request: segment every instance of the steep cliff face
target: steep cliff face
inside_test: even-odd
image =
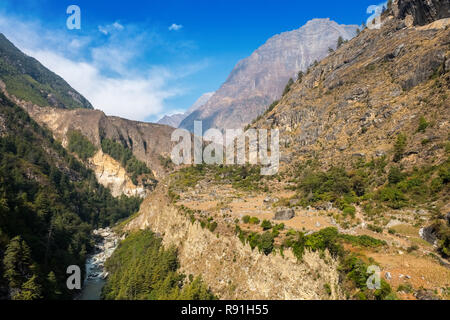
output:
[[[414,25],[424,25],[440,19],[446,18],[450,17],[450,0],[429,0],[425,1],[421,0],[394,0],[392,8],[395,16],[400,19],[404,19],[408,16],[412,16]]]
[[[131,196],[136,196],[144,198],[147,194],[147,191],[144,187],[135,185],[127,174],[126,170],[121,166],[119,162],[114,159],[100,150],[92,158],[88,159],[90,166],[94,171],[98,182],[109,189],[114,197],[118,197],[122,195]]]
[[[192,224],[189,218],[178,212],[176,208],[170,206],[163,195],[164,189],[160,188],[145,200],[141,207],[140,215],[132,221],[124,229],[130,231],[149,228],[162,236],[164,245],[177,247],[181,270],[186,274],[200,275],[214,293],[222,299],[329,299],[339,299],[343,298],[338,286],[339,277],[337,269],[337,262],[327,254],[324,259],[320,258],[318,253],[307,252],[304,256],[303,260],[300,264],[290,251],[286,250],[283,258],[279,254],[267,256],[251,249],[249,244],[243,245],[236,236],[218,236],[202,228],[198,222]],[[324,288],[326,283],[332,291],[330,296]]]
[[[232,71],[227,80],[207,103],[182,121],[180,127],[192,130],[194,120],[203,120],[203,126],[205,130],[212,127],[223,128],[239,128],[244,126],[255,118],[261,113],[275,100],[279,98],[289,78],[296,78],[298,72],[305,69],[316,60],[320,60],[328,54],[330,48],[336,48],[337,40],[341,35],[344,39],[351,39],[356,33],[357,26],[340,25],[328,19],[315,19],[310,21],[304,26],[297,30],[280,34],[271,38],[249,57],[239,62]]]
[[[81,109],[71,110],[65,110],[54,108],[42,108],[30,103],[16,99],[17,103],[27,110],[30,115],[39,123],[47,126],[54,134],[57,139],[61,141],[65,147],[68,143],[68,138],[67,133],[73,130],[79,131],[91,141],[95,146],[100,147],[101,142],[101,138],[107,138],[121,143],[132,151],[136,158],[146,163],[148,167],[152,170],[156,178],[164,176],[166,172],[161,161],[161,156],[169,156],[174,144],[170,141],[173,128],[163,125],[132,121],[116,117],[112,117],[106,116],[102,111]]]

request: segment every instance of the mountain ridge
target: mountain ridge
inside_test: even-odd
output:
[[[260,114],[275,100],[279,98],[289,78],[295,78],[300,69],[304,71],[315,61],[327,56],[330,48],[335,48],[340,36],[347,40],[353,37],[356,33],[357,26],[343,26],[327,18],[325,19],[313,19],[298,29],[277,34],[269,39],[248,57],[239,61],[220,88],[205,105],[194,112],[181,122],[180,127],[186,129],[193,130],[193,120],[202,120],[204,129],[215,127],[222,129],[242,127],[250,122]]]
[[[93,109],[89,101],[74,89],[63,79],[45,67],[37,60],[28,56],[21,51],[0,32],[0,79],[4,82],[9,93],[20,99],[32,102],[43,107],[48,106],[69,109],[80,108]]]

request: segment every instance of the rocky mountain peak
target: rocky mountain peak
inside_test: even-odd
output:
[[[208,101],[214,94],[214,92],[209,92],[204,94],[198,99],[196,101],[185,113],[178,113],[171,115],[167,115],[162,118],[158,121],[158,125],[159,124],[167,125],[172,127],[177,128],[183,120],[196,110],[198,109],[208,102]]]
[[[238,62],[226,81],[221,87],[209,100],[206,104],[194,112],[181,122],[180,127],[192,130],[194,120],[202,120],[204,130],[213,127],[222,129],[227,128],[240,128],[246,125],[263,112],[274,100],[279,99],[289,79],[294,78],[300,70],[306,70],[314,61],[318,61],[328,55],[330,47],[335,49],[339,37],[346,39],[352,38],[356,33],[357,26],[351,26],[341,25],[329,19],[313,19],[299,29],[276,35],[269,39],[250,56]]]

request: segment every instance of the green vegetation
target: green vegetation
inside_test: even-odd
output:
[[[348,42],[348,40],[344,40],[342,36],[339,36],[338,40],[337,41],[337,49],[338,49],[344,44]]]
[[[260,166],[242,165],[243,166],[213,165],[208,165],[203,164],[199,165],[191,166],[179,170],[171,175],[171,190],[185,191],[188,188],[192,188],[196,186],[198,182],[208,176],[214,180],[216,184],[230,183],[234,189],[245,191],[254,191],[265,190],[267,187],[267,180],[275,178],[272,176],[261,176],[260,171],[261,170]]]
[[[450,224],[441,219],[442,220],[436,220],[433,224],[433,228],[436,232],[436,234],[439,240],[438,243],[440,253],[445,257],[450,257]]]
[[[161,164],[165,169],[169,170],[173,170],[174,168],[174,164],[170,158],[171,157],[165,157],[161,155],[158,156],[158,157]]]
[[[260,223],[260,220],[256,217],[251,217],[247,215],[242,218],[242,221],[247,224],[252,224],[256,225]]]
[[[385,156],[368,162],[361,160],[354,163],[352,169],[340,167],[333,167],[325,171],[313,162],[307,162],[299,165],[291,174],[291,182],[296,184],[295,188],[299,194],[295,197],[301,199],[300,204],[305,207],[330,202],[343,211],[343,217],[355,218],[356,210],[353,204],[360,204],[364,209],[365,214],[370,215],[381,213],[383,208],[397,209],[414,206],[437,200],[443,194],[448,194],[450,177],[450,158],[438,165],[432,166],[415,167],[408,171],[404,170],[401,165],[394,162],[387,162]],[[398,160],[403,156],[406,140],[405,136],[399,135],[397,139],[395,150],[397,156],[393,160]]]
[[[303,199],[301,203],[306,206],[311,203],[326,201],[330,201],[336,203],[343,210],[347,207],[347,212],[350,214],[354,214],[353,209],[347,206],[356,201],[357,195],[365,195],[366,182],[363,175],[353,174],[348,173],[345,169],[336,167],[334,167],[325,172],[312,169],[306,169],[302,174],[298,188],[303,194]]]
[[[72,156],[53,138],[51,133],[32,120],[27,113],[0,94],[0,116],[4,121],[6,131],[0,138],[0,262],[0,295],[7,293],[14,299],[54,298],[69,299],[73,293],[68,290],[65,284],[67,265],[84,265],[86,255],[92,248],[90,233],[93,228],[107,226],[127,217],[138,210],[141,200],[137,198],[114,198],[108,190],[97,183],[95,174]]]
[[[395,300],[396,296],[389,284],[384,279],[380,279],[381,289],[373,290],[368,289],[367,284],[370,275],[367,271],[369,266],[362,258],[354,254],[349,254],[343,258],[339,268],[340,272],[344,275],[347,282],[346,286],[351,290],[355,288],[357,289],[357,293],[352,297],[359,300],[375,299],[378,300]]]
[[[403,157],[405,151],[407,140],[407,138],[405,134],[401,134],[401,132],[397,137],[397,139],[394,146],[394,156],[393,161],[395,162],[399,162]]]
[[[144,185],[149,180],[154,183],[154,178],[152,173],[145,163],[137,159],[133,154],[131,150],[125,147],[120,143],[104,138],[101,143],[102,148],[103,152],[109,155],[116,160],[120,162],[122,166],[126,169],[127,173],[130,174],[132,180],[135,185],[139,184],[138,178],[142,178],[141,179]]]
[[[5,83],[7,92],[23,100],[32,102],[43,107],[50,105],[56,107],[73,109],[74,108],[87,108],[92,109],[90,103],[73,89],[61,78],[47,69],[36,60],[25,55],[0,33],[0,79]]]
[[[262,234],[256,232],[248,233],[244,232],[236,225],[236,231],[242,243],[248,243],[252,249],[258,248],[258,250],[268,256],[273,251],[274,247],[274,235],[267,231]]]
[[[296,257],[301,260],[305,250],[324,252],[327,249],[331,255],[340,261],[339,269],[345,280],[347,289],[351,291],[356,288],[359,292],[353,296],[357,299],[391,299],[396,298],[389,285],[383,280],[381,280],[381,289],[373,291],[367,289],[367,281],[370,275],[367,273],[368,265],[360,258],[344,250],[341,242],[347,242],[353,245],[368,247],[376,247],[385,245],[385,242],[366,236],[353,236],[340,234],[336,228],[326,228],[307,236],[300,232],[287,238],[284,243],[284,247],[291,247]]]
[[[77,154],[82,160],[86,160],[94,156],[97,150],[97,148],[79,131],[72,131],[68,133],[68,137],[69,141],[68,146],[69,151]]]
[[[179,265],[175,248],[164,249],[161,244],[162,240],[154,235],[151,231],[141,231],[131,235],[121,243],[119,247],[108,260],[105,267],[110,274],[102,294],[105,299],[111,300],[213,300],[214,296],[203,283],[201,278],[191,278],[186,282],[186,277],[178,272]]]
[[[264,231],[271,229],[272,229],[272,225],[270,221],[266,220],[263,220],[262,224],[261,222],[261,227],[262,227]]]
[[[291,78],[290,78],[283,92],[282,96],[285,96],[290,91],[293,84],[294,84],[294,80]]]
[[[373,231],[373,232],[382,233],[383,231],[384,230],[380,227],[375,225],[369,224],[367,225],[367,229]]]
[[[426,120],[423,116],[421,117],[420,117],[419,121],[419,125],[417,131],[420,132],[424,133],[426,130],[430,125],[430,123],[426,121]]]
[[[343,243],[348,243],[354,246],[370,248],[375,248],[385,246],[387,242],[364,235],[358,236],[340,234],[336,228],[326,228],[309,235],[293,230],[289,230],[280,249],[281,253],[286,248],[291,248],[298,260],[302,261],[305,250],[316,251],[322,254],[327,251],[335,258],[340,261],[339,269],[344,279],[346,291],[358,291],[352,298],[359,299],[395,299],[395,295],[392,291],[389,285],[385,281],[381,280],[381,289],[373,291],[367,289],[367,281],[370,275],[367,272],[368,265],[359,257],[344,250]],[[248,243],[252,249],[258,248],[259,251],[267,255],[273,252],[275,248],[274,239],[279,235],[274,232],[285,228],[283,224],[273,227],[273,232],[266,231],[262,234],[255,232],[246,232],[236,225],[236,232],[243,244]]]
[[[368,247],[374,248],[377,247],[383,246],[387,244],[385,241],[376,239],[372,237],[365,235],[357,236],[345,234],[340,234],[339,237],[341,239],[345,242],[349,243],[355,246]]]

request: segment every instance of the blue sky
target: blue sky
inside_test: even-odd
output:
[[[186,110],[203,93],[217,90],[238,61],[248,56],[272,36],[281,32],[297,29],[313,18],[330,18],[341,24],[360,24],[370,16],[366,11],[368,7],[380,2],[361,0],[344,1],[232,0],[153,0],[147,1],[129,0],[125,1],[83,0],[0,0],[0,31],[26,53],[35,57],[52,70],[59,74],[93,103],[95,107],[109,114],[145,121],[157,121],[163,114]],[[77,4],[81,9],[81,30],[70,30],[66,28],[67,6]]]

